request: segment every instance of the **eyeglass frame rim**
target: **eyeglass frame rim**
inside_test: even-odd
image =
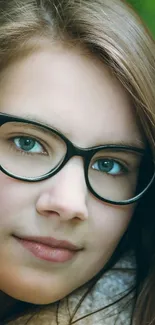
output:
[[[85,181],[88,189],[95,197],[104,202],[114,205],[126,205],[131,204],[137,201],[145,194],[152,184],[155,179],[155,169],[153,175],[150,181],[143,191],[134,197],[130,199],[121,201],[113,201],[102,197],[94,191],[89,181],[88,172],[89,165],[91,160],[95,153],[103,149],[109,149],[113,148],[117,150],[117,149],[136,152],[145,155],[150,155],[150,150],[136,147],[132,146],[122,145],[109,144],[96,146],[93,146],[89,148],[82,148],[75,145],[64,135],[59,131],[57,129],[32,120],[16,116],[10,114],[0,113],[0,127],[6,123],[13,122],[19,122],[23,123],[32,124],[39,127],[47,130],[54,133],[58,136],[65,142],[67,151],[63,159],[55,168],[51,170],[47,173],[41,176],[35,178],[29,177],[31,178],[21,177],[13,174],[0,165],[0,171],[9,176],[15,179],[21,180],[27,182],[36,182],[43,181],[53,176],[59,172],[67,163],[71,158],[75,156],[79,156],[83,158],[84,162],[84,169]]]

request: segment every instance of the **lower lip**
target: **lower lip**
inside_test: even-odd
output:
[[[78,251],[72,251],[67,249],[54,247],[54,248],[51,247],[43,244],[31,241],[24,240],[16,237],[16,240],[25,248],[29,251],[35,256],[40,259],[45,260],[50,262],[61,263],[67,262],[73,258],[77,252]]]

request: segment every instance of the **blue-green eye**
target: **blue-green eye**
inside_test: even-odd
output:
[[[92,166],[93,169],[99,171],[103,173],[106,173],[112,175],[119,175],[125,171],[125,167],[123,165],[116,161],[112,159],[98,159]]]
[[[14,138],[13,141],[16,146],[18,149],[28,153],[30,152],[31,153],[42,153],[44,152],[43,148],[39,142],[32,138],[23,136],[22,137]]]

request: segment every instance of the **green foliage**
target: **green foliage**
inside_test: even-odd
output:
[[[142,18],[155,37],[155,0],[127,0],[135,9]]]

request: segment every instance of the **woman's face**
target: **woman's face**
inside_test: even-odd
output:
[[[88,190],[85,182],[83,160],[80,156],[75,156],[54,176],[41,182],[30,183],[14,179],[0,172],[0,259],[1,263],[0,274],[0,287],[2,291],[18,299],[39,304],[46,304],[60,299],[89,280],[100,271],[111,256],[127,227],[133,213],[134,205],[122,206],[116,206],[108,204],[94,197]],[[47,48],[19,61],[6,69],[1,79],[0,94],[0,112],[25,117],[47,124],[57,129],[76,145],[84,148],[104,144],[114,144],[123,143],[143,147],[142,138],[136,122],[128,96],[119,83],[98,60],[83,54],[79,51],[69,50],[62,47],[55,47],[55,49]],[[14,236],[21,237],[48,237],[74,244],[78,250],[73,252],[59,247],[59,242],[55,244],[57,248],[47,248],[40,244],[33,244],[27,241],[23,242],[17,240]]]

